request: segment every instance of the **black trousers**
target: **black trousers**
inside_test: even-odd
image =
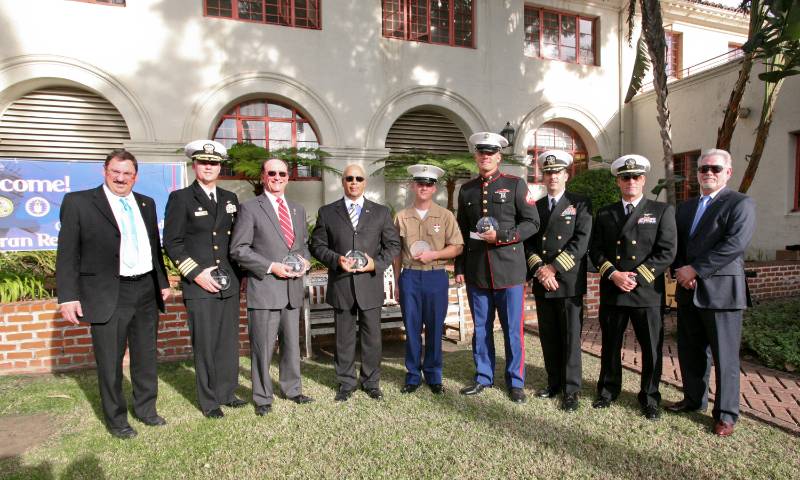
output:
[[[707,409],[711,358],[713,354],[716,385],[716,392],[714,406],[712,413],[714,419],[734,423],[738,420],[740,400],[740,360],[739,355],[742,327],[742,310],[717,310],[701,309],[691,304],[678,306],[678,351],[685,399],[691,407],[703,410]]]
[[[381,307],[364,310],[355,305],[349,309],[335,309],[334,314],[335,337],[336,349],[334,360],[335,370],[338,383],[345,388],[351,390],[357,387],[355,368],[356,344],[357,336],[360,344],[361,355],[360,382],[363,388],[378,388],[380,379],[380,366],[382,355],[382,335],[380,325]],[[358,332],[356,332],[356,322],[358,322]]]
[[[227,298],[205,298],[184,300],[188,313],[196,376],[198,402],[201,410],[205,413],[233,400],[238,386],[239,352],[239,296],[235,295]]]
[[[539,328],[539,333],[547,376],[548,388],[555,390],[559,390],[566,394],[572,394],[580,392],[582,381],[581,346],[581,336],[583,305],[583,299],[581,295],[563,298],[548,298],[536,296],[536,305]]]
[[[122,391],[123,371],[122,364],[127,344],[130,351],[130,371],[133,390],[133,411],[137,418],[149,418],[157,415],[156,402],[158,381],[157,374],[157,352],[156,348],[158,317],[158,309],[155,295],[161,293],[156,291],[151,275],[146,275],[138,280],[133,281],[121,280],[116,309],[107,323],[91,325],[92,342],[97,366],[97,372],[103,412],[107,426],[111,428],[120,428],[128,426],[126,401]]]
[[[661,306],[641,307],[632,307],[608,305],[601,304],[599,314],[602,336],[601,371],[597,386],[597,396],[615,400],[621,391],[622,375],[621,352],[624,334],[629,321],[632,323],[635,335],[642,354],[642,367],[640,391],[638,395],[640,405],[658,406],[660,402],[659,384],[662,371],[662,349],[664,332]]]

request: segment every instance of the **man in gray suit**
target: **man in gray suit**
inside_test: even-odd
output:
[[[678,305],[678,350],[684,390],[684,400],[666,408],[673,412],[705,410],[707,406],[711,358],[709,351],[713,356],[717,389],[713,412],[715,435],[731,436],[739,414],[739,353],[742,325],[742,311],[748,306],[749,300],[744,269],[744,253],[751,240],[755,227],[755,207],[751,198],[725,187],[732,174],[732,158],[725,150],[712,149],[703,153],[699,159],[697,176],[703,196],[682,203],[677,209],[678,253],[672,267],[677,281],[676,298]]]
[[[306,214],[302,205],[285,199],[284,193],[288,180],[288,166],[282,160],[270,159],[262,165],[261,181],[264,186],[263,194],[243,204],[235,225],[231,245],[231,257],[246,271],[249,338],[251,347],[253,397],[257,415],[264,416],[271,411],[273,392],[269,369],[276,339],[280,338],[280,363],[279,380],[282,393],[290,400],[298,404],[311,403],[313,399],[302,394],[300,371],[299,314],[303,299],[303,273],[296,274],[282,261],[290,254],[301,255],[305,264],[303,272],[308,269],[310,255],[307,248]]]
[[[383,274],[400,252],[400,240],[388,208],[368,200],[363,195],[366,185],[365,171],[358,165],[348,165],[344,171],[342,181],[345,197],[320,208],[316,225],[311,237],[310,250],[315,257],[328,267],[328,284],[326,301],[334,307],[334,316],[336,351],[334,361],[336,374],[339,385],[335,400],[342,402],[348,400],[357,386],[355,371],[356,333],[356,321],[360,327],[361,367],[360,375],[361,387],[372,399],[381,400],[383,395],[379,387],[382,346],[381,342],[380,311],[384,301]],[[367,264],[361,268],[356,268],[351,260],[345,255],[350,251],[360,251],[367,255]]]

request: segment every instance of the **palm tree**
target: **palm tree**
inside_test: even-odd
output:
[[[665,170],[665,184],[667,195],[667,202],[674,205],[676,201],[670,112],[667,100],[668,94],[666,66],[666,33],[664,29],[660,3],[658,0],[639,0],[641,12],[642,32],[641,37],[637,45],[637,54],[626,103],[630,101],[641,86],[642,80],[647,70],[648,63],[652,64],[654,90],[656,95],[656,107],[661,136]],[[636,0],[630,0],[627,19],[628,27],[628,42],[630,46],[636,13]],[[649,62],[645,55],[649,56]],[[646,53],[644,48],[646,44]]]

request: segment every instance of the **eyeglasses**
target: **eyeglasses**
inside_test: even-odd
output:
[[[282,178],[287,177],[288,173],[284,171],[268,171],[267,174],[270,177],[274,177],[277,175],[281,177]]]
[[[345,176],[345,181],[349,183],[354,181],[358,183],[364,182],[365,178],[361,176]]]
[[[721,173],[724,169],[725,167],[721,165],[703,165],[698,168],[699,173],[709,173],[710,171],[716,174],[717,174]]]
[[[620,179],[624,181],[637,180],[643,176],[640,174],[624,174],[619,176]]]

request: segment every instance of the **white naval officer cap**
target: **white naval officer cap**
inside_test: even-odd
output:
[[[630,174],[639,175],[646,174],[650,169],[650,161],[642,155],[630,154],[617,158],[611,165],[611,173],[615,176],[619,176],[625,174]]]
[[[204,139],[189,142],[184,148],[186,156],[194,160],[202,160],[216,162],[222,162],[227,155],[227,150],[224,145],[216,141]]]
[[[446,172],[442,169],[433,165],[421,164],[416,164],[411,166],[407,167],[407,171],[412,177],[415,182],[426,183],[435,183]]]
[[[547,150],[538,155],[538,162],[540,167],[543,172],[556,172],[564,169],[570,166],[573,162],[573,158],[571,154],[561,150]]]
[[[473,145],[476,151],[495,153],[508,146],[508,141],[502,136],[498,134],[490,132],[477,132],[470,136],[469,139],[470,144]]]

